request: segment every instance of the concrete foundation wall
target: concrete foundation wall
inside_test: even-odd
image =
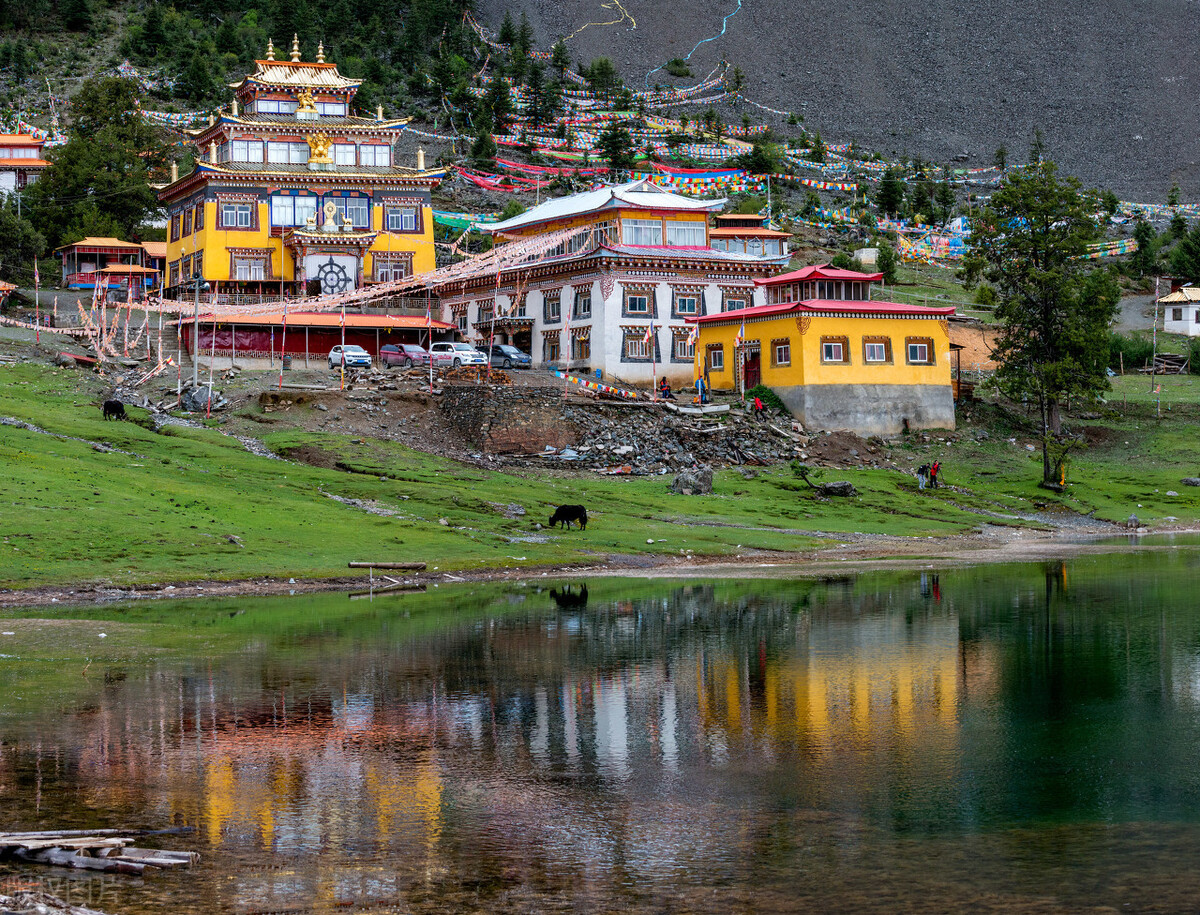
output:
[[[910,429],[955,428],[955,412],[951,386],[923,385],[882,385],[848,384],[840,385],[779,386],[771,387],[807,430],[832,431],[850,431],[860,435],[892,436],[903,432],[903,421],[907,418]]]

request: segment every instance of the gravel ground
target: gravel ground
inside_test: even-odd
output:
[[[725,37],[700,45],[691,58],[692,79],[673,79],[659,70],[649,82],[691,86],[723,58],[746,72],[746,97],[762,104],[799,113],[829,141],[860,143],[883,154],[916,155],[943,162],[965,153],[967,166],[989,165],[999,144],[1006,144],[1012,162],[1024,161],[1035,128],[1043,131],[1049,156],[1088,183],[1108,187],[1128,198],[1162,202],[1175,181],[1193,201],[1200,193],[1200,79],[1193,66],[1195,37],[1200,31],[1200,4],[1194,0],[1146,0],[1145,4],[1024,1],[996,3],[979,0],[885,0],[867,5],[830,0],[741,0],[741,9],[728,19]],[[611,56],[628,83],[641,85],[647,72],[721,31],[721,19],[736,9],[740,0],[665,1],[623,0],[621,5],[637,24],[589,25],[567,42],[574,59]],[[480,0],[481,20],[496,28],[506,8],[529,15],[540,48],[588,23],[620,19],[618,4],[586,0]]]

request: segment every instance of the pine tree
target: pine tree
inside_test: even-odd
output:
[[[631,169],[635,163],[633,142],[629,131],[618,123],[612,122],[598,135],[597,146],[601,152],[602,156],[609,164],[610,169],[614,172]]]
[[[512,47],[516,33],[510,12],[506,9],[503,20],[497,35],[497,43]]]
[[[62,20],[64,27],[70,31],[85,31],[90,28],[93,14],[90,0],[61,0],[59,7],[59,14]]]
[[[904,187],[894,168],[889,168],[885,172],[880,184],[876,202],[881,213],[890,216],[895,216],[903,206],[904,198]]]
[[[494,165],[494,161],[498,148],[491,134],[485,129],[481,129],[471,147],[470,156],[475,163],[481,165]]]
[[[563,40],[561,38],[553,45],[551,53],[551,64],[558,71],[560,81],[564,78],[566,69],[570,68],[571,60],[569,52]]]
[[[506,80],[498,76],[491,81],[484,99],[484,105],[490,115],[492,128],[496,133],[505,134],[511,122],[513,110],[511,95]]]

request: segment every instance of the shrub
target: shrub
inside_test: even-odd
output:
[[[1114,331],[1110,337],[1110,346],[1109,367],[1116,369],[1123,364],[1126,371],[1135,371],[1148,364],[1152,357],[1153,351],[1153,342],[1140,334],[1122,334]]]
[[[1189,369],[1192,374],[1200,375],[1200,337],[1190,337],[1187,341],[1186,348],[1186,352],[1190,360]]]
[[[765,407],[778,411],[786,415],[791,415],[790,411],[773,390],[762,384],[760,384],[746,391],[744,397],[747,402],[751,402],[756,396],[762,401]]]
[[[677,77],[691,77],[693,74],[686,62],[682,59],[677,57],[672,59],[665,64],[663,69],[672,76]]]

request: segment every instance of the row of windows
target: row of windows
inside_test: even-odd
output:
[[[294,100],[280,100],[258,99],[245,109],[248,113],[271,114],[294,114],[298,108],[298,102]],[[317,112],[323,116],[346,116],[349,106],[344,102],[332,102],[316,101]]]
[[[413,259],[411,252],[385,254],[381,253],[373,254],[373,279],[377,282],[388,282],[403,279],[411,275]],[[245,256],[233,255],[231,259],[230,278],[239,281],[256,281],[272,279],[271,261],[267,255]],[[170,285],[175,286],[183,279],[202,274],[203,266],[203,251],[169,264]]]
[[[1172,313],[1171,320],[1177,322],[1185,321],[1185,309],[1181,307],[1172,307]],[[1194,322],[1200,324],[1200,309],[1195,311],[1194,318]]]
[[[7,159],[12,158],[19,159],[40,158],[40,153],[39,148],[35,146],[8,146],[4,147],[0,147],[0,159]]]
[[[310,150],[308,142],[245,140],[232,140],[219,147],[219,160],[223,162],[246,163],[261,163],[265,162],[277,164],[303,164],[309,162]],[[336,165],[355,166],[390,166],[392,162],[392,149],[388,144],[333,143],[329,152]]]
[[[650,317],[653,292],[634,290],[626,293],[623,302],[623,316],[636,317]],[[679,292],[673,296],[672,316],[678,318],[689,317],[702,314],[701,305],[702,300],[699,292]],[[543,301],[543,323],[558,323],[562,318],[561,292],[546,292]],[[571,313],[572,319],[585,319],[592,317],[592,298],[590,290],[575,290]],[[491,299],[476,304],[478,321],[491,320],[493,306]],[[729,311],[746,307],[747,299],[743,298],[725,297],[724,310]],[[461,310],[460,330],[465,331],[469,320],[465,305]],[[525,316],[524,300],[518,306],[517,315]]]
[[[321,199],[311,195],[297,196],[278,194],[269,198],[271,227],[305,227],[310,217],[318,223],[323,221],[325,202],[332,202],[337,211],[336,224],[340,226],[348,219],[354,229],[369,229],[371,200],[366,197],[350,197],[332,196]],[[256,203],[221,201],[218,206],[218,230],[258,230],[258,207]],[[418,233],[422,231],[421,208],[414,206],[385,206],[385,224],[388,231],[400,233]],[[203,202],[171,217],[171,240],[176,241],[204,228]]]
[[[639,246],[664,246],[664,221],[665,223],[665,245],[675,247],[685,246],[692,247],[704,247],[706,243],[706,223],[702,221],[692,222],[680,222],[655,219],[622,219],[621,224],[623,244]]]
[[[719,238],[712,241],[711,246],[713,250],[749,254],[755,256],[780,256],[785,253],[782,239],[767,239],[753,238],[749,239],[733,238],[726,239]]]
[[[849,337],[824,336],[820,340],[820,363],[847,365],[851,364]],[[879,336],[862,338],[862,364],[891,364],[893,360],[891,338]],[[912,365],[932,365],[936,363],[932,338],[905,338],[906,363]],[[785,367],[791,365],[790,337],[771,341],[769,349],[771,367]],[[725,369],[724,347],[721,343],[707,346],[707,362],[709,370],[719,372]]]
[[[766,294],[768,304],[777,304],[816,299],[863,301],[870,300],[870,283],[859,281],[809,281],[802,283],[794,283],[768,287]]]

